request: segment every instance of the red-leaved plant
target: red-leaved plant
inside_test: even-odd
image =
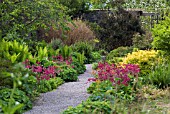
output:
[[[38,60],[36,64],[31,64],[29,60],[27,59],[24,63],[26,68],[30,69],[30,70],[36,74],[36,78],[39,80],[45,80],[43,79],[48,80],[51,78],[57,77],[56,76],[57,74],[61,72],[60,71],[63,69],[57,68],[56,66],[52,66],[44,67]],[[63,57],[60,55],[58,56],[54,56],[52,57],[52,61],[56,63],[58,65],[66,64],[67,65],[71,67],[72,67],[74,66],[70,66],[72,62],[72,58],[71,57],[67,60],[64,61]]]
[[[139,75],[140,70],[139,66],[135,64],[125,64],[117,66],[114,64],[109,65],[108,63],[100,63],[102,62],[98,63],[98,66],[96,74],[98,76],[95,78],[89,78],[88,81],[94,81],[98,80],[102,81],[109,80],[114,84],[112,85],[122,85],[122,84],[126,86],[128,86],[129,83],[131,79],[130,80],[130,76],[133,76],[134,78],[138,78],[138,73]]]

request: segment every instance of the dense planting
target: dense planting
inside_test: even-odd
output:
[[[170,35],[169,0],[150,0],[152,1],[144,0],[85,0],[45,0],[41,1],[29,0],[0,0],[0,24],[1,28],[0,33],[0,113],[9,114],[20,114],[32,108],[33,102],[42,93],[48,92],[58,88],[62,84],[66,82],[80,81],[78,76],[84,73],[86,69],[85,64],[92,64],[93,70],[91,73],[93,77],[86,80],[90,85],[87,90],[90,95],[88,99],[80,104],[76,107],[70,107],[63,112],[63,114],[84,114],[88,113],[96,114],[100,113],[105,114],[115,114],[152,113],[156,114],[165,113],[169,113],[170,85]],[[99,10],[93,10],[97,14],[87,17],[85,13],[90,14],[90,9],[100,8],[102,9],[111,8],[108,10],[101,10],[101,15]],[[124,8],[141,8],[140,15],[136,15],[131,12],[136,12]],[[142,12],[148,12],[153,14],[149,17],[141,17]],[[151,17],[159,20],[152,20]],[[80,16],[80,20],[75,18]],[[83,21],[88,19],[90,22]],[[88,73],[90,71],[88,67]],[[85,89],[81,87],[79,89]]]

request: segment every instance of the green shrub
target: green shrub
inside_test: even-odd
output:
[[[114,64],[119,63],[123,61],[123,57],[115,57],[112,59],[106,61],[110,64],[116,63]]]
[[[64,83],[63,79],[59,78],[61,77],[56,77],[55,79],[55,83],[57,83],[57,87],[60,85]]]
[[[150,32],[146,32],[146,33],[141,35],[138,33],[135,34],[132,39],[133,41],[133,47],[140,49],[151,49],[152,45],[151,47],[152,40],[153,42],[152,35]]]
[[[54,49],[55,50],[56,50],[63,46],[63,44],[62,40],[58,39],[55,39],[51,40],[51,41],[48,45],[47,47],[50,47]]]
[[[103,102],[97,101],[94,102],[90,101],[86,101],[74,108],[73,107],[69,107],[68,109],[63,112],[63,114],[74,114],[72,113],[77,114],[98,114],[100,113],[105,114],[111,114],[112,108],[111,109],[111,104],[109,102],[101,101]]]
[[[12,102],[13,107],[17,101],[18,102],[22,104],[24,104],[24,105],[19,111],[18,109],[16,113],[21,113],[19,114],[23,113],[24,110],[27,110],[32,108],[32,103],[29,99],[28,96],[26,96],[25,92],[22,91],[18,89],[16,89],[14,93],[13,97],[15,101]],[[10,97],[12,89],[5,88],[5,89],[0,90],[0,100],[2,100],[3,105],[7,106],[10,99]]]
[[[93,49],[92,45],[91,45],[87,42],[79,42],[75,43],[72,47],[73,51],[81,53],[84,53],[84,55],[86,58],[85,63],[89,63],[90,62],[89,59],[93,56],[91,54]]]
[[[170,47],[170,26],[169,28],[170,22],[170,17],[166,16],[168,17],[165,17],[165,20],[161,21],[159,24],[155,25],[153,29],[152,28],[152,33],[154,40],[152,43],[153,47],[157,49],[162,50],[168,53],[169,55],[170,51],[169,49]]]
[[[47,80],[40,80],[38,86],[38,90],[40,93],[44,93],[50,91],[52,91],[52,88],[49,81]]]
[[[19,85],[18,88],[26,93],[27,96],[32,100],[34,100],[36,96],[37,97],[39,94],[37,86],[38,82],[36,77],[34,76],[29,75],[28,77],[23,77],[19,80],[22,82],[22,85]]]
[[[40,82],[38,84],[38,88],[37,88],[40,93],[44,93],[49,91],[53,91],[52,90],[57,88],[57,87],[63,83],[63,80],[61,78],[57,77],[55,78],[51,78],[48,80],[40,80]]]
[[[98,63],[93,63],[92,65],[92,69],[95,70],[98,68]]]
[[[50,84],[52,89],[57,89],[57,87],[63,83],[63,81],[60,77],[56,77],[54,78],[50,78],[52,79],[48,80]]]
[[[82,54],[77,52],[73,52],[72,55],[73,58],[76,58],[72,60],[76,60],[75,59],[81,64],[84,64],[85,59],[86,59],[84,55],[84,53],[82,53]]]
[[[89,60],[91,63],[94,62],[99,62],[97,61],[101,60],[101,56],[99,52],[92,52],[91,55],[91,59]]]
[[[123,57],[127,55],[127,54],[132,52],[133,51],[133,47],[118,47],[118,48],[111,51],[107,56],[107,60],[114,59],[114,57]]]
[[[103,49],[102,49],[98,51],[100,54],[100,55],[105,56],[109,53],[105,50]]]
[[[13,66],[10,60],[2,59],[0,56],[0,84],[1,88],[4,87],[2,88],[8,87],[12,87],[13,83],[13,82],[10,76],[8,76],[5,74],[3,73],[6,72],[13,72],[14,71]]]
[[[60,74],[59,72],[58,77],[61,77],[64,81],[68,82],[69,81],[75,81],[79,78],[78,77],[77,71],[70,67],[66,67],[62,69],[61,68]]]
[[[160,64],[156,65],[152,71],[148,76],[150,83],[153,83],[151,84],[155,85],[160,88],[165,88],[169,86],[170,86],[170,63],[163,63],[165,64]]]
[[[0,42],[1,47],[2,49],[0,51],[1,51],[0,53],[2,54],[1,57],[9,60],[13,63],[20,62],[22,62],[28,58],[31,53],[30,54],[29,49],[27,45],[23,44],[20,43],[15,40],[13,41],[8,41],[2,40],[2,42]]]
[[[72,50],[70,46],[69,48],[66,44],[65,46],[60,48],[60,53],[64,59],[64,60],[68,60],[72,53]]]
[[[73,58],[73,60],[71,64],[71,66],[73,66],[75,70],[76,70],[78,74],[80,74],[84,73],[86,69],[85,65],[80,63],[77,59]]]

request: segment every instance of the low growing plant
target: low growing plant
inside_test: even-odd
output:
[[[78,79],[78,75],[76,71],[77,70],[72,69],[74,68],[68,67],[64,67],[66,68],[61,69],[60,74],[59,72],[58,77],[61,77],[64,81],[68,82],[66,81],[76,81]]]
[[[88,101],[84,102],[76,107],[75,108],[71,107],[70,107],[61,114],[74,114],[72,113],[79,114],[83,114],[81,113],[87,114],[91,114],[89,113],[93,114],[97,114],[99,113],[106,114],[111,114],[112,111],[110,102],[101,101],[103,102],[97,101],[93,102],[91,101]]]
[[[149,80],[150,83],[158,87],[159,88],[165,88],[170,86],[170,63],[165,63],[163,64],[157,64],[152,71],[148,76]]]
[[[90,63],[90,59],[92,58],[92,54],[91,56],[93,50],[93,46],[91,45],[87,42],[78,42],[73,45],[72,46],[73,51],[81,53],[84,53],[85,58],[86,56],[85,63]]]

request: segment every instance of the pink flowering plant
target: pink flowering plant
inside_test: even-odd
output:
[[[72,80],[72,77],[74,77],[73,81],[74,80],[78,78],[76,78],[78,74],[76,72],[78,71],[74,70],[74,64],[73,66],[72,62],[73,64],[72,57],[68,57],[68,59],[65,59],[60,55],[57,56],[53,56],[52,58],[49,58],[51,59],[45,58],[40,61],[37,61],[36,64],[31,62],[27,59],[24,63],[26,68],[30,69],[32,72],[36,74],[36,78],[40,81],[41,80],[50,80],[48,79],[53,78],[57,76],[57,77],[61,77],[61,78],[65,77],[64,80],[67,79]]]
[[[31,64],[29,60],[26,60],[24,63],[26,68],[30,69],[32,72],[36,74],[36,78],[39,80],[45,80],[43,79],[48,80],[51,78],[57,77],[56,76],[56,66],[51,66],[45,67],[41,64],[40,63],[40,62],[35,63],[37,64]]]
[[[127,94],[128,94],[128,97],[132,97],[130,96],[133,92],[134,88],[135,87],[138,80],[138,75],[140,71],[140,69],[138,65],[132,64],[115,65],[115,64],[101,63],[101,61],[98,65],[97,70],[94,72],[93,73],[95,76],[95,78],[89,78],[88,81],[92,81],[94,82],[90,88],[89,87],[89,92],[90,90],[92,94],[94,89],[95,92],[97,87],[99,91],[96,92],[101,92],[102,89],[102,92],[107,92],[107,89],[109,88],[113,88],[110,90],[113,90],[116,92],[112,92],[120,96],[118,97],[126,97],[126,98],[123,99],[127,99]],[[104,85],[108,86],[108,84],[104,84],[107,83],[110,82],[112,87],[105,87]],[[96,87],[91,87],[94,86]],[[100,86],[101,85],[103,86]]]
[[[87,81],[94,81],[98,80],[103,81],[108,80],[112,82],[113,86],[117,85],[121,85],[128,86],[129,82],[130,83],[132,76],[137,80],[139,72],[140,72],[140,69],[138,65],[132,64],[125,64],[117,66],[118,65],[113,64],[109,65],[108,63],[100,63],[102,62],[98,63],[97,72],[95,72],[96,78],[91,78]]]

